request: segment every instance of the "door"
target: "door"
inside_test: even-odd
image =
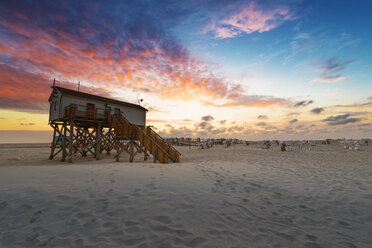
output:
[[[95,114],[95,104],[89,103],[87,103],[86,112],[86,116],[89,117],[94,118]]]

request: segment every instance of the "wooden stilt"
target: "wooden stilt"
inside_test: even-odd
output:
[[[128,161],[133,162],[134,156],[134,140],[132,139],[129,141],[130,143],[129,149],[130,153],[130,160]]]
[[[119,144],[120,146],[120,141],[118,137],[116,137],[116,161],[119,162],[120,150],[119,152],[120,147]]]
[[[100,159],[101,149],[101,134],[102,130],[101,127],[101,123],[99,123],[97,124],[96,137],[96,147],[95,151],[96,155],[96,159],[98,160]]]
[[[67,124],[65,120],[63,123],[63,132],[62,149],[62,160],[64,163],[67,153],[67,149],[66,145],[67,147],[66,141],[67,143],[67,135],[66,137],[67,131]]]
[[[56,134],[56,128],[58,128],[58,125],[52,125],[53,129],[54,129],[52,142],[51,149],[51,153],[49,159],[50,160],[52,160],[54,156],[54,152],[56,145],[56,140],[55,142]]]
[[[144,161],[147,161],[147,158],[148,156],[146,147],[144,147]]]
[[[68,154],[69,158],[68,161],[70,163],[72,163],[72,155],[73,151],[74,135],[74,122],[72,119],[70,122],[70,132],[69,149],[69,156]]]

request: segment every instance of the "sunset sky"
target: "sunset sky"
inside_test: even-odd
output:
[[[233,137],[251,140],[270,139],[372,138],[372,1],[310,0],[214,1],[139,0],[129,1],[12,1],[0,2],[0,141],[11,134],[34,135],[50,129],[48,125],[48,99],[54,77],[60,86],[75,89],[79,80],[82,91],[135,103],[139,98],[143,98],[143,106],[148,108],[147,124],[155,126],[160,135],[168,137]]]

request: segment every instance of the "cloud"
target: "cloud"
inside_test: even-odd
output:
[[[27,126],[32,126],[36,124],[34,123],[20,123],[20,125]]]
[[[226,124],[226,120],[221,120],[219,123],[222,125]]]
[[[342,105],[336,105],[332,107],[343,108],[355,108],[359,109],[366,108],[371,108],[372,106],[372,101],[370,102],[362,103],[358,104]]]
[[[147,119],[146,121],[149,123],[169,123],[169,121],[168,120],[160,119]]]
[[[313,103],[315,101],[311,100],[308,101],[304,100],[306,101],[301,101],[294,104],[293,107],[304,107]]]
[[[334,58],[332,58],[323,62],[321,67],[320,68],[321,72],[322,72],[321,76],[319,76],[312,80],[314,82],[326,82],[324,83],[336,82],[345,79],[345,77],[341,76],[341,72],[343,71],[346,66],[353,62],[354,61],[351,61],[341,62]]]
[[[201,122],[197,125],[198,129],[206,130],[210,131],[215,128],[214,127],[214,126],[208,122],[204,121],[202,122]]]
[[[328,125],[342,125],[350,123],[356,123],[361,121],[361,119],[359,118],[349,118],[350,114],[343,114],[345,115],[340,115],[327,117],[327,118],[322,120],[322,121],[327,122]]]
[[[239,132],[243,130],[245,128],[241,126],[233,126],[227,129],[227,131],[231,133],[232,132]]]
[[[288,122],[291,123],[291,124],[299,121],[297,120],[299,119],[293,119]]]
[[[330,92],[331,95],[335,95],[343,92],[343,90],[332,90],[334,91]]]
[[[319,114],[324,111],[324,108],[313,108],[310,112],[314,114]]]
[[[262,33],[273,29],[279,26],[285,22],[285,21],[293,19],[293,15],[290,13],[290,9],[287,7],[278,7],[266,10],[259,7],[255,2],[251,2],[251,3],[247,5],[237,6],[233,6],[235,11],[226,17],[221,18],[212,22],[207,28],[215,34],[215,38],[222,39],[228,38],[232,38],[242,34],[250,34],[256,32]]]
[[[57,76],[61,76],[65,82],[69,82],[65,86],[76,88],[71,82],[86,82],[87,88],[91,86],[97,89],[110,89],[103,91],[94,91],[102,93],[122,89],[150,93],[163,99],[181,100],[183,101],[209,99],[203,103],[223,107],[243,106],[248,107],[262,107],[282,103],[285,99],[262,95],[249,95],[240,84],[233,84],[214,74],[210,69],[210,65],[192,56],[170,32],[171,28],[199,10],[195,6],[185,6],[180,9],[178,4],[169,4],[165,12],[163,3],[145,4],[138,1],[127,2],[115,1],[111,4],[69,1],[64,3],[44,1],[36,4],[25,1],[0,4],[0,57],[5,75],[1,74],[0,83],[0,107],[5,108],[47,110],[46,99],[50,92],[48,88],[52,79]],[[236,17],[255,12],[258,23],[257,31],[262,32],[276,26],[290,14],[284,10],[267,11],[259,10],[252,4]],[[28,88],[37,89],[22,102],[17,100],[25,96]],[[17,86],[13,91],[8,77],[17,78]],[[6,73],[12,69],[13,73]],[[9,97],[8,92],[12,93]]]
[[[268,116],[266,115],[261,115],[257,116],[257,119],[261,119],[264,120],[268,119]]]
[[[340,62],[336,60],[338,59],[332,58],[327,60],[326,60],[321,68],[324,74],[325,73],[333,73],[342,71],[347,65],[353,62],[354,61]]]
[[[265,126],[268,124],[265,122],[259,122],[254,125],[258,126]]]
[[[286,115],[288,116],[297,116],[301,114],[300,112],[292,112],[288,114]]]
[[[208,122],[214,120],[214,117],[210,116],[212,115],[209,115],[201,117],[201,120],[204,121]]]
[[[12,109],[21,111],[38,112],[42,111],[43,112],[47,111],[49,108],[48,98],[51,92],[52,79],[48,79],[42,74],[31,73],[24,70],[15,68],[0,63],[0,108],[7,109]],[[94,94],[99,91],[101,96],[110,96],[110,92],[102,88],[93,86],[89,87],[82,86],[81,91]],[[72,88],[76,89],[76,85],[69,82],[62,82],[62,87]]]
[[[330,76],[326,77],[317,77],[311,81],[316,82],[324,82],[326,83],[337,82],[337,81],[345,79],[344,77],[338,76]]]

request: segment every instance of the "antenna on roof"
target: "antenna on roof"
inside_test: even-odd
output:
[[[53,84],[53,89],[55,86],[55,79],[54,77]]]
[[[80,80],[78,83],[78,92],[80,89]]]

